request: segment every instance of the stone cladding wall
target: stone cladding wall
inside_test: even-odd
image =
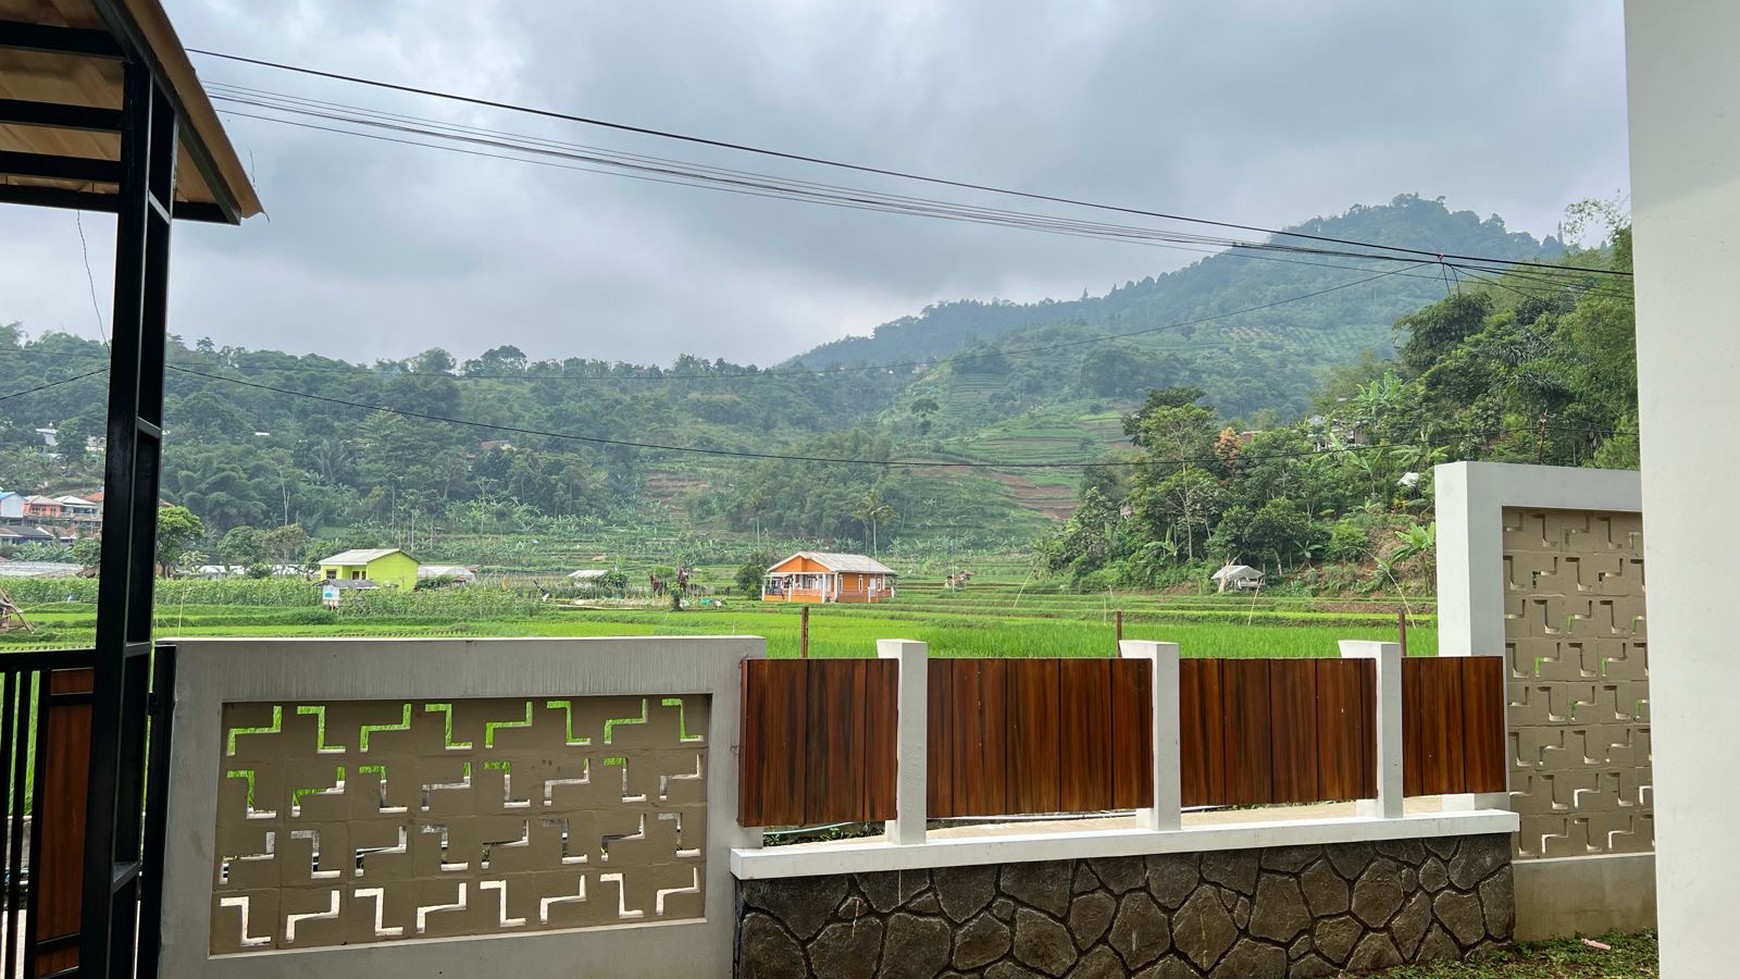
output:
[[[1313,979],[1407,963],[1458,958],[1511,940],[1515,916],[1510,843],[1506,835],[1030,863],[751,881],[738,886],[738,979],[1114,979]]]

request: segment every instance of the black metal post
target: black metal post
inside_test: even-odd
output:
[[[145,748],[151,677],[151,642],[160,470],[168,263],[178,133],[175,110],[145,64],[131,60],[125,67],[105,488],[103,549],[101,558],[79,967],[81,976],[133,977],[137,951],[143,828]]]

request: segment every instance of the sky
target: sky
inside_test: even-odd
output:
[[[1621,0],[1472,0],[1434,5],[1377,0],[864,0],[716,2],[557,0],[163,0],[186,46],[903,171],[1273,228],[1415,192],[1540,235],[1551,234],[1568,202],[1623,193],[1628,183]],[[583,357],[666,364],[680,353],[765,365],[944,300],[1072,298],[1182,266],[1198,254],[769,200],[369,140],[234,115],[259,110],[217,103],[268,212],[238,228],[178,224],[172,263],[171,331],[186,339],[373,361],[440,346],[463,358],[509,343],[535,358]],[[1006,207],[1007,200],[822,169],[194,56],[203,80],[530,136],[815,180]],[[96,337],[107,326],[113,218],[0,205],[0,321]]]

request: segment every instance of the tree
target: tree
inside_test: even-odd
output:
[[[224,534],[217,544],[217,550],[220,561],[225,564],[251,567],[268,563],[268,549],[265,542],[265,535],[255,527],[243,525],[234,527]]]
[[[931,416],[937,413],[940,409],[940,405],[934,397],[927,395],[922,395],[911,402],[910,409],[911,413],[919,418],[918,430],[921,435],[928,434],[932,426]]]
[[[158,509],[158,560],[166,575],[172,576],[180,563],[190,550],[204,537],[205,529],[199,517],[185,507],[177,506],[169,506]]]
[[[877,528],[879,523],[887,521],[895,515],[895,509],[882,495],[879,490],[872,488],[860,502],[855,515],[867,524],[871,537],[873,556],[879,556],[877,537]]]
[[[262,544],[271,557],[274,563],[284,565],[299,565],[304,560],[310,540],[309,536],[299,524],[288,524],[267,532],[263,535]]]

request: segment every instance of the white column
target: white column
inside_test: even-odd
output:
[[[928,646],[922,642],[895,639],[877,641],[878,658],[898,660],[896,818],[884,824],[889,842],[901,844],[922,844],[926,841],[928,774]]]
[[[1740,874],[1740,838],[1735,829],[1740,787],[1731,774],[1740,766],[1735,710],[1740,703],[1740,661],[1730,648],[1736,615],[1726,560],[1740,537],[1740,510],[1733,493],[1740,480],[1740,460],[1733,452],[1733,425],[1740,415],[1740,332],[1735,323],[1735,271],[1740,262],[1740,120],[1733,108],[1740,87],[1740,5],[1728,0],[1628,0],[1626,22],[1645,537],[1654,785],[1656,790],[1657,891],[1662,979],[1699,979],[1733,973],[1733,883]]]
[[[1360,801],[1361,814],[1389,819],[1402,817],[1404,813],[1402,656],[1399,643],[1368,641],[1340,641],[1341,657],[1376,660],[1376,733],[1377,799]]]
[[[1151,704],[1153,798],[1151,805],[1138,810],[1138,821],[1145,828],[1155,830],[1178,830],[1181,826],[1181,757],[1180,740],[1179,647],[1177,643],[1125,640],[1118,645],[1122,658],[1149,660],[1152,664]]]

